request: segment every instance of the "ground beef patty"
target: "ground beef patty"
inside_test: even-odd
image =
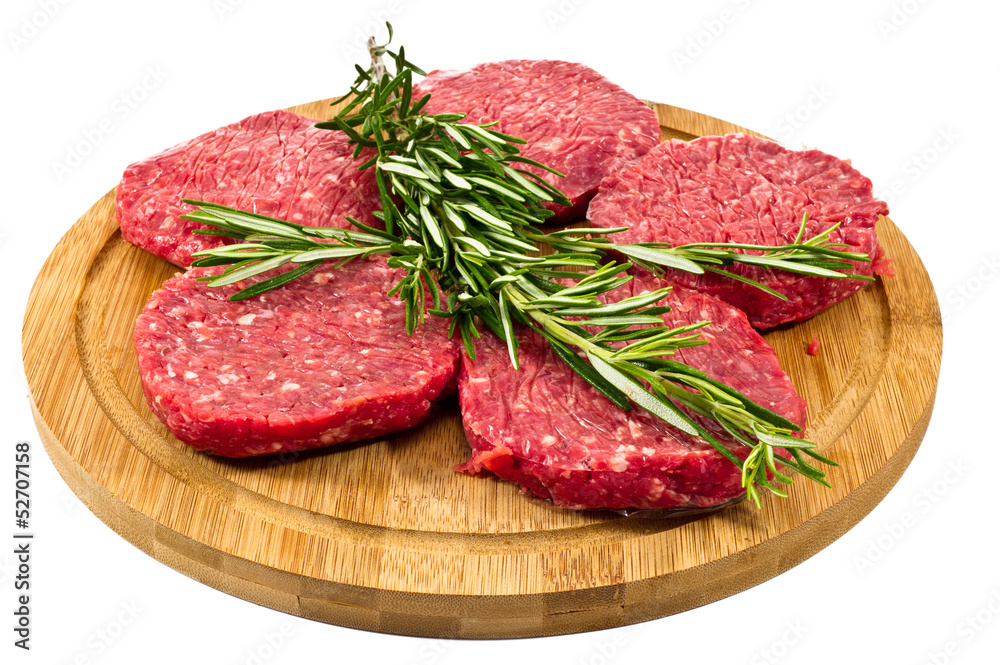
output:
[[[430,113],[459,112],[468,114],[464,122],[481,123],[499,121],[498,130],[524,139],[529,143],[521,146],[522,154],[559,171],[567,177],[561,178],[538,169],[531,169],[562,190],[574,205],[570,208],[551,206],[557,213],[554,222],[582,216],[601,179],[638,159],[660,141],[660,127],[654,111],[637,98],[591,69],[580,64],[557,61],[510,60],[479,65],[467,71],[435,71],[416,86],[415,99],[430,92],[431,98],[425,110]]]
[[[875,229],[877,218],[889,212],[885,203],[872,197],[872,183],[846,162],[817,150],[791,151],[771,141],[741,134],[704,137],[687,142],[675,140],[662,143],[634,165],[604,179],[588,210],[589,222],[598,227],[629,226],[629,230],[611,237],[617,243],[664,242],[674,245],[696,242],[716,242],[779,245],[794,241],[804,213],[808,213],[807,240],[840,221],[841,225],[831,240],[848,244],[847,251],[862,251],[873,259],[873,263],[856,263],[856,272],[867,275],[888,273],[892,267],[883,261]],[[867,282],[858,280],[806,277],[782,271],[743,266],[732,269],[788,296],[785,302],[756,288],[719,275],[709,274],[698,276],[671,270],[669,279],[720,298],[743,310],[755,327],[762,328],[810,318],[862,288]]]
[[[406,336],[404,302],[385,295],[404,273],[388,267],[382,257],[354,261],[336,270],[314,272],[283,287],[245,301],[231,302],[226,299],[242,285],[212,288],[195,278],[220,268],[196,268],[171,279],[155,292],[137,321],[134,336],[143,388],[150,407],[176,436],[198,449],[232,458],[306,449],[374,437],[411,427],[424,420],[435,401],[453,387],[459,361],[459,344],[447,338],[447,321],[431,316],[410,336]]]
[[[743,494],[739,469],[700,438],[684,434],[639,407],[625,413],[567,367],[539,335],[521,330],[518,335],[521,370],[512,370],[505,345],[494,335],[485,335],[477,344],[474,362],[464,356],[459,381],[459,396],[466,435],[472,449],[471,458],[457,470],[473,473],[488,470],[541,497],[551,498],[558,505],[576,509],[637,507],[644,509],[705,508],[717,506]],[[749,324],[742,312],[713,297],[676,287],[663,302],[674,309],[663,316],[667,325],[678,326],[709,319],[714,322],[701,331],[708,345],[683,349],[674,357],[743,392],[754,401],[803,426],[807,408],[780,367],[775,353]],[[639,277],[612,293],[615,300],[664,286],[657,277]],[[717,424],[700,418],[700,422],[742,460],[750,450],[722,432]]]
[[[180,202],[187,198],[222,204],[310,226],[350,227],[346,215],[368,224],[380,225],[371,213],[381,207],[372,172],[356,170],[368,155],[353,159],[352,148],[343,132],[313,128],[314,120],[283,110],[254,115],[238,122],[207,133],[127,167],[117,191],[116,208],[124,239],[178,266],[189,266],[194,252],[224,243],[220,238],[190,233],[191,229],[206,227],[177,218],[192,207]]]

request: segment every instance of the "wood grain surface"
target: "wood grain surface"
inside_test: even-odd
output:
[[[174,439],[149,410],[143,398],[131,336],[133,323],[151,292],[178,269],[120,239],[112,191],[94,204],[58,243],[35,281],[24,320],[23,353],[35,419],[46,450],[66,482],[96,515],[139,549],[191,577],[240,598],[303,617],[361,629],[424,636],[484,638],[539,636],[613,627],[668,615],[712,602],[758,584],[803,561],[849,530],[885,496],[914,456],[930,417],[938,378],[942,339],[940,312],[926,271],[910,244],[890,219],[879,221],[880,239],[899,271],[809,321],[771,331],[766,335],[810,409],[807,436],[841,464],[830,472],[831,490],[798,479],[786,500],[768,497],[761,511],[746,503],[702,516],[647,519],[600,511],[570,512],[521,495],[511,483],[456,474],[451,469],[468,455],[455,399],[443,403],[424,426],[382,439],[303,453],[232,461],[198,453]],[[725,122],[671,106],[655,104],[665,137],[683,138],[745,130]],[[325,100],[290,109],[314,117],[329,117],[334,111]],[[821,342],[818,356],[805,354],[814,334]]]

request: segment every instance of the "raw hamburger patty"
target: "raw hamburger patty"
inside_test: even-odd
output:
[[[178,266],[189,266],[193,252],[223,244],[219,237],[191,234],[191,229],[205,226],[177,218],[192,208],[181,201],[182,197],[227,205],[309,226],[349,227],[346,215],[370,225],[380,225],[370,213],[380,208],[379,196],[371,171],[356,171],[367,156],[352,159],[352,147],[344,133],[313,128],[314,120],[281,110],[258,114],[200,136],[127,167],[117,191],[116,208],[124,239]]]
[[[625,413],[567,367],[540,335],[524,330],[518,334],[521,371],[512,370],[505,345],[495,335],[485,335],[477,344],[474,362],[464,356],[459,381],[459,395],[465,431],[472,450],[471,458],[458,469],[472,474],[486,470],[568,508],[710,508],[742,495],[739,469],[699,437],[686,435],[639,407]],[[677,326],[709,319],[714,322],[701,331],[709,345],[682,349],[674,358],[693,366],[803,427],[807,408],[778,364],[778,358],[739,310],[707,295],[676,287],[663,302],[674,309],[663,316],[668,325]],[[639,277],[612,293],[616,300],[662,287],[665,283],[652,276]],[[699,418],[700,423],[743,460],[750,450],[722,432],[716,423]]]
[[[430,92],[431,98],[425,109],[429,113],[460,112],[468,114],[464,122],[475,123],[500,122],[494,129],[523,138],[529,143],[521,146],[522,154],[565,174],[563,179],[533,167],[529,168],[560,188],[573,204],[571,208],[552,205],[557,214],[551,221],[561,221],[583,215],[587,203],[604,177],[635,161],[660,141],[660,127],[654,111],[637,98],[591,69],[580,64],[557,61],[510,60],[479,65],[468,71],[434,71],[415,87],[415,99]]]
[[[874,227],[879,216],[889,213],[885,203],[872,197],[872,183],[848,163],[817,150],[790,151],[769,140],[739,134],[698,138],[689,142],[674,140],[660,144],[633,166],[605,178],[587,213],[591,224],[600,227],[629,226],[629,230],[612,236],[617,243],[664,242],[674,245],[696,242],[716,242],[777,245],[794,242],[804,213],[808,213],[807,240],[840,221],[841,227],[832,234],[832,241],[848,243],[847,251],[862,251],[874,260],[870,263],[855,263],[855,272],[867,275],[888,272]],[[733,269],[788,296],[786,302],[753,287],[716,274],[694,275],[671,270],[670,280],[720,298],[743,310],[755,327],[764,328],[811,317],[854,293],[868,283],[860,280],[810,277],[755,267],[740,266]]]
[[[459,362],[459,346],[447,337],[447,321],[429,315],[409,338],[405,329],[405,305],[397,298],[384,295],[404,272],[387,267],[384,259],[357,260],[331,272],[315,272],[255,298],[233,303],[226,299],[242,286],[210,287],[195,278],[220,269],[198,267],[171,279],[155,292],[137,321],[133,334],[144,391],[150,407],[176,436],[198,449],[231,458],[313,448],[372,437],[412,427],[425,419],[435,400],[452,389]]]

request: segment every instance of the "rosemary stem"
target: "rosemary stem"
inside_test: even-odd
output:
[[[477,318],[504,339],[514,368],[519,367],[515,323],[524,322],[547,338],[555,352],[576,373],[626,412],[636,405],[689,435],[700,436],[741,470],[748,497],[759,505],[758,485],[784,497],[768,480],[769,471],[781,482],[791,481],[774,470],[774,448],[789,447],[796,461],[784,463],[809,479],[824,483],[822,472],[801,461],[800,453],[831,464],[809,448],[814,444],[789,438],[796,425],[701,371],[668,358],[681,348],[705,343],[697,332],[707,321],[669,329],[663,322],[665,288],[607,303],[602,297],[632,279],[624,272],[630,265],[603,261],[612,251],[624,254],[632,263],[656,271],[665,266],[694,273],[717,272],[782,298],[781,294],[740,274],[719,269],[741,263],[827,277],[850,277],[851,260],[867,260],[828,242],[832,228],[803,243],[806,218],[794,243],[777,247],[698,244],[672,247],[656,243],[614,244],[605,236],[625,229],[576,229],[543,233],[538,229],[551,215],[546,202],[569,206],[567,197],[538,174],[552,169],[520,154],[521,139],[502,133],[491,124],[466,124],[462,113],[427,114],[422,110],[430,97],[413,100],[412,75],[425,73],[407,60],[402,46],[396,54],[370,37],[367,44],[372,66],[361,71],[340,114],[316,127],[344,131],[355,145],[355,158],[370,150],[361,168],[372,168],[382,205],[375,215],[384,231],[351,219],[360,231],[313,229],[209,203],[186,201],[201,207],[183,218],[220,228],[218,235],[246,240],[250,249],[229,246],[199,253],[198,265],[232,265],[224,274],[206,278],[214,286],[261,275],[289,261],[301,264],[295,270],[267,277],[231,297],[253,297],[316,268],[325,259],[345,260],[389,252],[388,266],[407,272],[389,292],[405,300],[407,333],[412,333],[426,312],[451,319],[451,332],[460,334],[469,357],[474,357]],[[691,416],[714,419],[731,437],[752,449],[745,463]],[[539,256],[537,246],[547,246],[555,252]],[[382,56],[389,55],[394,71],[387,71]]]

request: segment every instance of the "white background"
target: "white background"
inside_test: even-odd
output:
[[[332,663],[371,660],[381,663],[553,662],[866,663],[996,663],[1000,648],[1000,570],[997,564],[996,470],[1000,461],[996,423],[998,248],[996,109],[1000,51],[996,35],[1000,5],[987,1],[846,0],[821,4],[799,0],[710,0],[703,3],[560,0],[482,3],[417,0],[330,2],[243,0],[178,0],[156,4],[122,0],[6,0],[0,13],[2,80],[2,197],[0,261],[5,298],[0,365],[3,387],[0,468],[0,515],[13,509],[13,444],[21,438],[33,443],[33,648],[29,654],[13,648],[12,546],[0,545],[0,633],[5,662],[56,663]],[[487,643],[426,640],[366,633],[303,620],[250,604],[195,582],[133,548],[90,513],[68,489],[45,456],[31,418],[20,358],[20,328],[30,284],[59,238],[93,202],[115,185],[127,164],[248,114],[339,94],[348,87],[362,34],[380,24],[388,14],[410,57],[425,68],[460,68],[506,58],[555,58],[585,62],[639,96],[724,118],[795,145],[814,146],[851,160],[890,201],[892,216],[924,259],[945,316],[945,350],[934,416],[917,457],[891,494],[851,532],[800,566],[747,592],[687,613],[623,629],[551,638]],[[6,543],[15,528],[3,518],[0,535]]]

